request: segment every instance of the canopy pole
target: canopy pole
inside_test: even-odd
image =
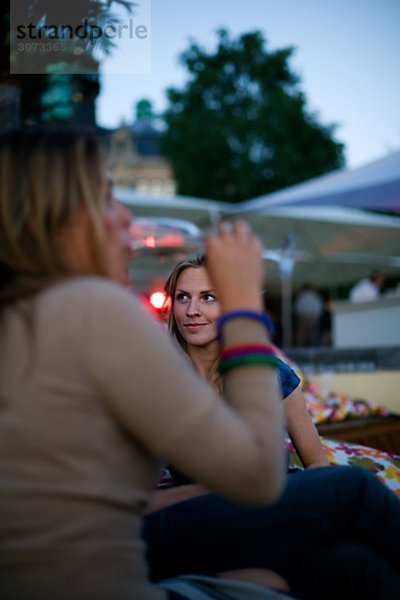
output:
[[[282,345],[284,349],[290,348],[292,345],[292,275],[294,267],[294,259],[287,257],[282,257],[279,264],[280,268],[281,284],[281,302],[282,324]]]
[[[287,232],[283,240],[281,250],[281,255],[279,263],[281,279],[281,302],[282,324],[282,345],[286,350],[292,346],[292,277],[294,266],[293,251],[295,240],[294,232]]]
[[[282,278],[281,293],[282,291],[282,344],[285,349],[292,347],[292,312],[291,289],[292,288],[291,281],[291,276],[286,278]]]

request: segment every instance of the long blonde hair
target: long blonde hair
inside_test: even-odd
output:
[[[57,243],[57,235],[62,227],[72,222],[82,207],[88,212],[90,224],[89,243],[93,263],[99,274],[103,273],[101,245],[104,238],[101,215],[106,199],[106,182],[104,178],[104,158],[100,144],[93,133],[84,131],[37,129],[39,130],[10,132],[0,136],[0,306],[35,292],[51,279],[67,275],[68,271]]]
[[[182,336],[177,325],[174,313],[175,294],[176,292],[178,280],[182,272],[189,268],[207,268],[205,255],[200,255],[181,261],[176,265],[165,283],[164,290],[170,300],[170,304],[168,322],[168,329],[185,353],[188,354],[187,342]],[[222,379],[219,373],[219,359],[217,358],[210,371],[209,376],[209,381],[216,386],[220,393],[222,393]]]

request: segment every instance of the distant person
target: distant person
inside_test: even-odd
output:
[[[321,321],[324,310],[324,301],[322,297],[316,290],[312,284],[307,283],[303,287],[295,301],[294,310],[296,318],[296,344],[301,347],[314,346],[320,345],[321,337]]]
[[[327,346],[332,346],[332,302],[330,298],[324,300],[324,310],[321,319],[321,341],[322,345]]]
[[[379,271],[373,271],[368,278],[364,278],[351,288],[349,297],[351,302],[356,303],[375,300],[379,298],[384,281],[384,275]]]

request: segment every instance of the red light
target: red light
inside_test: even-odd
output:
[[[156,291],[151,294],[149,300],[151,305],[155,308],[159,310],[164,307],[167,296],[166,296],[165,292]]]

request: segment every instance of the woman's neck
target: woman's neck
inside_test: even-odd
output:
[[[211,371],[218,357],[219,349],[219,344],[218,339],[205,346],[189,346],[187,349],[187,353],[196,369],[203,378],[207,380],[210,380]]]

